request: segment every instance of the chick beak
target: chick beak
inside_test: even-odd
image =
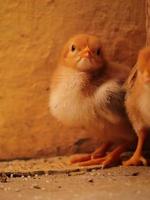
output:
[[[82,50],[80,56],[82,58],[90,58],[91,54],[91,52],[88,46],[84,49],[83,48],[83,52]]]
[[[150,82],[150,74],[147,72],[145,72],[143,78],[143,80],[145,84],[149,84]]]

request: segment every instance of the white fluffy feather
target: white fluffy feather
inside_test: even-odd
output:
[[[102,85],[96,90],[95,91],[91,97],[87,96],[85,97],[84,93],[81,91],[82,85],[84,82],[85,76],[83,72],[76,72],[69,70],[68,69],[68,74],[66,71],[60,75],[59,76],[60,83],[58,85],[55,89],[51,91],[50,99],[49,104],[51,112],[59,121],[62,121],[69,125],[78,126],[84,125],[88,123],[93,123],[97,120],[99,124],[103,120],[99,120],[96,118],[102,118],[106,119],[110,122],[113,123],[117,123],[119,119],[120,120],[119,116],[114,116],[114,114],[109,110],[105,108],[106,109],[104,109],[107,96],[107,94],[106,94],[108,90],[114,91],[118,91],[120,88],[117,83],[113,80],[108,81]]]

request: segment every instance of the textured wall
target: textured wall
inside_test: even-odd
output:
[[[150,45],[150,0],[146,0],[146,45]]]
[[[56,122],[50,115],[48,111],[48,105],[49,83],[50,77],[53,70],[62,44],[72,35],[81,32],[86,32],[95,33],[101,36],[103,42],[107,53],[110,58],[126,64],[133,65],[135,61],[138,50],[145,44],[145,0],[131,0],[77,0],[12,0],[0,1],[0,96],[0,159],[20,157],[27,157],[36,156],[44,154],[59,154],[84,149],[89,143],[96,144],[97,138],[89,141],[90,136],[82,130],[66,129]]]

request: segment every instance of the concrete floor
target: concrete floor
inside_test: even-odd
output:
[[[19,200],[17,199],[26,200],[82,200],[107,200],[111,199],[118,200],[125,200],[129,199],[136,200],[150,200],[150,167],[112,167],[114,168],[99,170],[93,170],[90,172],[80,171],[82,172],[72,172],[68,174],[58,174],[38,176],[31,177],[9,178],[4,177],[0,183],[0,200]]]

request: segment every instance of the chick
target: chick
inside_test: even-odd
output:
[[[147,160],[143,157],[142,153],[142,149],[144,144],[145,139],[150,129],[150,76],[150,47],[149,47],[142,49],[139,54],[137,62],[131,73],[128,80],[126,84],[127,92],[125,103],[128,115],[131,122],[138,137],[138,141],[136,149],[132,157],[128,160],[123,163],[125,166],[134,165],[141,165],[139,164],[147,165]]]
[[[49,106],[52,114],[55,117],[64,124],[75,127],[85,127],[86,130],[92,133],[99,133],[100,139],[103,143],[96,151],[90,154],[73,156],[71,159],[71,163],[75,163],[79,162],[80,166],[99,164],[105,167],[112,164],[116,161],[120,159],[120,154],[125,150],[132,140],[132,130],[126,117],[124,107],[124,93],[122,86],[130,71],[125,67],[120,68],[120,66],[111,64],[106,60],[103,51],[101,41],[97,36],[85,34],[80,34],[70,39],[64,47],[58,65],[52,78]],[[111,152],[106,154],[108,150],[114,143],[118,145]]]

